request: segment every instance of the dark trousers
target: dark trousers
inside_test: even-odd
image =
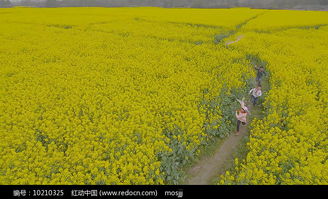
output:
[[[262,79],[262,75],[257,75],[256,77],[256,81],[260,83]]]
[[[251,99],[251,100],[254,106],[255,106],[258,100],[258,97],[254,97],[252,94]]]
[[[241,124],[245,125],[245,123],[240,121],[241,120],[237,120],[237,132],[239,132],[240,126]]]

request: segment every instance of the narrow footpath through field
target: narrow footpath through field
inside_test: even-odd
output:
[[[192,185],[204,185],[215,184],[218,177],[226,171],[233,166],[233,162],[240,152],[240,150],[243,150],[242,153],[245,153],[245,139],[247,140],[249,134],[251,121],[255,118],[259,119],[263,118],[263,109],[262,105],[253,106],[248,99],[246,100],[251,113],[248,117],[248,123],[245,127],[241,125],[240,133],[237,137],[235,134],[235,129],[231,132],[229,136],[223,140],[223,141],[217,148],[213,154],[204,156],[191,167],[187,171],[187,176],[186,180],[183,184]],[[268,82],[266,78],[262,83],[262,86],[264,93],[268,91]]]
[[[251,114],[248,118],[248,123],[245,127],[241,125],[240,131],[238,136],[234,134],[236,130],[235,128],[225,140],[216,148],[214,153],[210,155],[206,155],[200,158],[191,168],[187,170],[187,175],[184,184],[191,185],[204,185],[215,184],[218,177],[226,171],[233,166],[233,161],[236,156],[238,150],[245,150],[244,146],[245,144],[244,140],[249,137],[250,126],[252,119],[257,118],[262,118],[263,115],[261,105],[253,106],[248,99],[247,104]],[[263,13],[252,17],[241,23],[236,26],[236,30],[231,33],[228,37],[231,37],[238,34],[240,29],[251,21],[263,14]],[[226,47],[243,39],[244,35],[240,35],[233,41],[229,41],[224,44]],[[262,84],[262,89],[265,93],[268,89],[268,83],[266,77]],[[253,84],[256,85],[256,83]]]
[[[242,139],[249,135],[249,130],[247,126],[241,126],[240,133],[237,137],[233,131],[216,150],[214,154],[209,157],[204,157],[190,169],[187,173],[190,178],[188,178],[185,184],[196,185],[201,185],[212,184],[212,180],[218,177],[219,175],[224,173],[232,159],[234,159],[234,155],[237,151],[241,143]],[[259,107],[253,107],[252,105],[249,107],[252,114],[259,113]],[[250,122],[247,124],[250,125]]]

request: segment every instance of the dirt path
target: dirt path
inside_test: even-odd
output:
[[[241,35],[234,41],[230,41],[225,44],[226,46],[230,46],[229,45],[237,42],[243,38],[243,35]]]
[[[258,118],[261,114],[261,109],[257,106],[253,107],[250,102],[246,103],[251,106],[248,107],[252,115],[248,117],[248,122],[247,126],[241,125],[238,137],[235,134],[235,132],[232,132],[215,151],[213,155],[209,156],[203,157],[194,165],[187,171],[187,179],[184,184],[191,185],[205,185],[214,184],[213,180],[217,179],[220,175],[224,173],[229,167],[231,167],[236,153],[240,147],[243,139],[249,135],[249,126],[253,118]],[[236,30],[228,36],[231,36],[237,34],[241,28],[264,13],[264,12],[251,18],[236,26]],[[233,41],[225,42],[225,46],[228,46],[239,41],[243,39],[244,35],[240,35]],[[263,82],[265,88],[267,87],[267,82]],[[266,89],[261,89],[265,91]]]
[[[240,129],[240,133],[237,137],[235,134],[235,129],[230,134],[221,144],[215,151],[212,155],[203,157],[194,165],[187,171],[187,179],[184,184],[195,185],[205,185],[214,184],[218,177],[231,167],[233,165],[233,161],[240,149],[242,149],[243,139],[249,136],[250,125],[253,119],[255,118],[259,119],[263,118],[263,108],[262,104],[254,106],[251,104],[249,100],[245,100],[251,114],[247,116],[248,124],[245,126],[241,125]],[[266,77],[262,82],[262,90],[265,94],[269,89],[269,83]]]
[[[248,135],[248,130],[247,126],[242,126],[241,124],[240,133],[237,137],[233,132],[227,137],[217,150],[209,157],[205,157],[203,158],[187,172],[189,177],[185,184],[194,185],[201,185],[212,184],[212,180],[216,178],[221,174],[223,174],[226,169],[228,161],[230,161],[234,158],[234,154],[238,149],[239,145],[244,137]],[[254,107],[253,108],[251,104],[250,109],[251,114],[258,112],[259,107]]]

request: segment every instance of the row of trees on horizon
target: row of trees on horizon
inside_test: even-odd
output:
[[[93,7],[124,7],[145,6],[168,7],[175,7],[198,8],[220,8],[243,7],[259,8],[278,9],[318,9],[320,10],[328,8],[328,0],[0,0],[0,7],[24,6],[43,7],[84,7],[88,6]]]

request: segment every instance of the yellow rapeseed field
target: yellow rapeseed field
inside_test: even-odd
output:
[[[15,8],[0,10],[0,72],[1,76],[0,105],[0,150],[1,156],[0,184],[152,184],[177,183],[177,166],[197,154],[199,146],[211,135],[205,131],[205,124],[211,125],[211,130],[219,128],[222,115],[218,106],[211,113],[205,109],[208,101],[216,99],[224,86],[226,92],[244,86],[243,77],[253,75],[252,69],[237,61],[245,56],[237,51],[232,51],[213,43],[215,35],[233,29],[235,25],[254,15],[249,9],[242,10],[246,15],[236,15],[240,10],[189,10],[149,8],[64,8],[56,9]],[[233,17],[220,21],[226,15]]]
[[[236,161],[235,169],[220,177],[219,184],[328,184],[327,144],[328,50],[328,14],[324,12],[284,11],[273,11],[246,9],[174,9],[152,8],[9,8],[0,11],[0,184],[178,184],[183,174],[179,171],[199,153],[199,149],[215,136],[224,136],[229,133],[234,112],[232,101],[250,86],[249,82],[255,75],[249,55],[253,55],[266,62],[269,73],[270,90],[266,95],[264,104],[266,112],[264,119],[253,122],[250,139],[247,148],[249,152],[245,160]],[[242,39],[228,47],[224,45],[225,41],[232,40],[239,35],[243,35]]]
[[[237,49],[241,49],[250,54],[257,55],[261,60],[266,62],[266,67],[270,74],[269,79],[270,90],[266,95],[264,106],[264,119],[253,122],[249,141],[246,148],[248,152],[244,160],[235,159],[235,168],[220,177],[219,184],[328,184],[328,105],[328,12],[271,11],[253,20],[245,26],[240,32],[246,38],[233,46]]]

